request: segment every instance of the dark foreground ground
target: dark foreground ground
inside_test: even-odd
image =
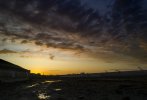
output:
[[[147,100],[147,80],[145,79],[140,80],[136,79],[131,80],[119,79],[90,79],[80,79],[71,78],[67,79],[61,80],[56,80],[52,81],[48,80],[31,81],[19,83],[7,84],[1,84],[0,87],[0,100]]]

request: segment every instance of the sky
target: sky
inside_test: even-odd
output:
[[[146,0],[1,0],[0,3],[0,58],[18,65],[24,68],[31,70],[32,73],[37,73],[53,75],[62,74],[69,74],[85,72],[86,73],[95,73],[118,70],[122,71],[127,70],[138,70],[138,66],[143,69],[147,69],[147,4]]]

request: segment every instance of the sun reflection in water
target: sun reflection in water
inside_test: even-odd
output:
[[[27,88],[31,88],[36,86],[40,84],[37,83],[26,87]]]
[[[58,88],[53,90],[57,91],[61,91],[63,89]]]
[[[38,98],[42,100],[45,100],[50,98],[52,96],[47,95],[44,93],[40,93],[39,95],[38,93]]]

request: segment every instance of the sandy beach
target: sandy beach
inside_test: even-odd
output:
[[[138,81],[118,80],[106,80],[88,79],[68,79],[64,80],[53,80],[55,81],[49,80],[42,80],[34,82],[12,83],[14,84],[2,84],[0,88],[0,100],[147,100],[147,83],[144,81]]]

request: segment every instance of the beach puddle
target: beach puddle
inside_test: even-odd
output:
[[[49,83],[60,82],[62,80],[58,80],[52,81],[48,80],[41,83],[45,84],[43,83]]]
[[[49,96],[44,93],[40,93],[39,95],[38,93],[38,98],[42,100],[45,100],[50,98],[52,96]]]
[[[42,84],[47,83],[52,83],[57,81],[45,81],[41,83],[44,83]]]
[[[26,86],[26,88],[31,88],[36,86],[40,84],[37,83],[29,86]]]
[[[63,89],[58,88],[53,90],[57,91],[61,91]]]

